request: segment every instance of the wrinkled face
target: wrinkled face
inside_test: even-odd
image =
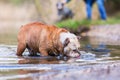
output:
[[[64,46],[64,53],[66,56],[73,57],[79,57],[80,55],[79,48],[80,50],[80,44],[78,38],[78,37],[71,33],[66,34],[68,33],[64,34],[64,44],[63,42]],[[62,36],[61,35],[61,37],[62,37]]]

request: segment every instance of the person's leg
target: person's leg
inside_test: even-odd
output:
[[[100,14],[100,16],[102,20],[106,20],[107,17],[106,12],[104,5],[104,0],[97,0],[97,3]]]
[[[91,20],[92,12],[92,10],[93,0],[86,0],[86,9],[87,15],[87,19]]]

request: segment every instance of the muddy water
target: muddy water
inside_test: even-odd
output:
[[[115,45],[107,46],[107,48],[111,51],[108,53],[95,53],[91,52],[83,54],[82,54],[80,58],[61,59],[60,59],[57,57],[30,57],[26,55],[28,55],[28,51],[26,50],[23,57],[18,57],[15,55],[16,51],[16,45],[7,45],[7,43],[1,43],[0,48],[0,80],[39,80],[61,80],[119,80],[120,66],[120,46],[113,46]],[[81,40],[82,46],[83,48],[86,44],[90,43],[88,39],[83,39],[84,40]],[[98,45],[99,44],[95,44],[91,43],[94,47]],[[15,42],[14,44],[16,44]]]

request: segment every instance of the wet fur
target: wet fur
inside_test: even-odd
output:
[[[66,30],[67,29],[59,28],[57,27],[52,25],[52,26],[37,22],[33,22],[35,23],[32,23],[25,25],[21,27],[19,32],[18,35],[18,41],[17,54],[18,56],[22,56],[23,53],[26,48],[27,48],[31,56],[35,56],[38,53],[40,53],[41,56],[56,55],[62,54],[65,55],[69,56],[73,57],[78,56],[80,55],[75,52],[73,51],[77,50],[78,52],[78,49],[80,46],[79,42],[76,35],[73,34]],[[70,54],[68,53],[72,53],[72,55]],[[75,55],[73,54],[75,53]]]
[[[26,48],[27,48],[30,54],[32,55],[36,55],[37,52],[41,53],[42,56],[48,56],[50,54],[52,55],[54,53],[63,53],[63,44],[58,40],[60,40],[59,37],[60,33],[63,32],[68,32],[68,31],[62,28],[58,28],[54,26],[49,26],[42,23],[36,22],[35,23],[31,23],[23,26],[21,27],[19,32],[18,35],[18,41],[17,54],[18,56],[22,56],[22,54]]]

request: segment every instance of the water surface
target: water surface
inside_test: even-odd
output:
[[[96,70],[98,70],[98,73],[96,73],[101,75],[100,79],[103,80],[102,78],[105,78],[106,80],[110,80],[109,77],[113,77],[110,79],[113,80],[112,78],[116,78],[116,80],[119,80],[118,74],[114,75],[108,74],[109,68],[110,67],[107,67],[112,65],[110,64],[119,63],[120,57],[120,46],[112,45],[107,45],[107,48],[111,51],[108,53],[95,53],[91,52],[84,54],[80,55],[83,57],[79,58],[61,59],[60,59],[57,57],[32,57],[26,56],[28,53],[27,49],[24,53],[26,55],[22,57],[19,57],[15,55],[17,46],[15,45],[17,44],[15,41],[14,45],[7,45],[7,41],[6,43],[1,43],[0,48],[0,79],[3,80],[8,80],[6,79],[13,80],[19,80],[17,79],[24,80],[41,80],[39,79],[51,80],[55,79],[56,80],[79,80],[80,78],[84,80],[88,80],[88,78],[86,77],[88,76],[92,78],[91,79],[97,80],[98,75],[95,75]],[[80,41],[82,43],[82,47],[83,49],[86,44],[90,44],[94,47],[98,46],[99,42],[98,44],[91,43],[88,41],[90,40],[85,38]],[[102,75],[102,69],[106,69],[104,70],[104,74],[108,76],[103,76]],[[117,73],[118,67],[114,73]],[[83,74],[87,74],[87,76],[86,76],[83,76]],[[113,69],[112,67],[111,69]]]

